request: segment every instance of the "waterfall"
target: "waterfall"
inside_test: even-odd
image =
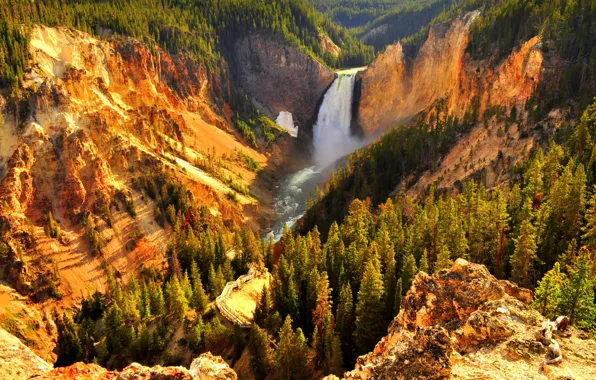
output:
[[[332,163],[336,160],[352,152],[362,144],[357,137],[352,136],[350,128],[352,117],[352,103],[355,81],[355,73],[342,73],[341,71],[326,93],[320,108],[317,121],[313,129],[313,141],[315,149],[314,156],[314,162],[317,167],[322,168]]]
[[[327,179],[330,171],[335,169],[334,163],[340,158],[349,154],[364,144],[356,137],[351,135],[352,103],[356,72],[362,68],[346,71],[338,72],[335,80],[325,94],[319,110],[318,118],[313,130],[314,155],[313,160],[314,166],[302,170],[286,178],[277,188],[274,198],[274,203],[278,218],[272,229],[271,234],[276,241],[281,237],[283,226],[287,224],[291,228],[304,212],[305,204],[309,195],[314,193],[316,186]]]

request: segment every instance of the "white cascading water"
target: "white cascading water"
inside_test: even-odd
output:
[[[326,180],[330,170],[335,169],[334,163],[340,158],[351,153],[362,145],[361,140],[351,134],[352,104],[356,70],[345,72],[339,72],[335,80],[325,94],[323,101],[319,110],[317,121],[313,129],[314,157],[315,166],[304,169],[290,176],[277,187],[275,198],[275,207],[278,218],[271,233],[276,241],[280,239],[285,224],[291,228],[303,214],[305,205],[309,195],[313,193],[316,185]]]
[[[350,73],[346,74],[340,73],[326,93],[320,108],[317,121],[313,129],[314,157],[314,162],[318,168],[323,168],[338,159],[352,152],[358,148],[361,143],[360,139],[353,136],[350,129],[352,117],[352,103],[355,81],[355,73]]]

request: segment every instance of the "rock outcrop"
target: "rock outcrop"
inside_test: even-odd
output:
[[[326,90],[335,78],[335,74],[325,66],[302,52],[298,49],[282,42],[277,38],[265,33],[252,33],[237,41],[234,45],[234,74],[236,82],[245,90],[252,99],[255,105],[266,115],[275,120],[282,111],[290,112],[298,125],[300,133],[305,131],[303,127],[316,116],[317,106]]]
[[[0,379],[27,379],[35,375],[42,374],[52,369],[52,365],[43,360],[26,346],[17,338],[10,334],[2,328],[0,328]]]
[[[178,366],[172,367],[164,367],[160,366],[148,367],[136,363],[132,363],[121,371],[111,371],[94,364],[77,363],[67,367],[57,368],[41,375],[35,377],[35,379],[42,380],[66,379],[89,380],[134,380],[138,379],[157,380],[236,380],[238,375],[234,372],[221,357],[215,356],[209,353],[204,353],[192,362],[190,370],[186,368]]]
[[[389,327],[388,334],[378,343],[373,352],[358,358],[355,369],[344,374],[344,379],[445,379],[449,378],[466,379],[493,378],[506,379],[523,377],[529,379],[553,378],[596,379],[596,342],[588,339],[584,332],[571,328],[568,334],[557,338],[560,343],[564,358],[557,366],[542,366],[548,348],[535,339],[535,333],[540,330],[545,319],[537,312],[528,308],[526,302],[531,301],[531,293],[509,282],[498,280],[483,266],[458,259],[451,268],[429,276],[422,272],[417,275],[402,302],[400,312]]]
[[[481,116],[485,110],[495,106],[505,106],[508,110],[514,106],[521,108],[532,94],[543,73],[543,56],[540,50],[540,39],[536,37],[531,39],[494,67],[483,61],[474,61],[466,52],[469,28],[474,19],[480,14],[478,10],[457,18],[450,22],[436,25],[431,28],[427,39],[413,59],[407,58],[399,42],[387,47],[384,53],[379,55],[366,71],[360,74],[361,82],[361,92],[358,115],[358,122],[365,134],[370,135],[407,121],[419,113],[431,109],[438,100],[446,100],[449,113],[462,119],[465,113],[475,108]]]

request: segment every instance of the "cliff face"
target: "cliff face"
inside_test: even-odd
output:
[[[461,379],[507,379],[523,377],[528,379],[557,378],[592,379],[596,377],[596,342],[588,339],[587,334],[573,328],[569,328],[555,337],[560,344],[563,352],[563,361],[556,365],[543,365],[548,355],[547,348],[535,338],[545,319],[526,305],[533,299],[531,292],[506,281],[501,281],[492,276],[484,266],[458,259],[450,270],[444,270],[431,276],[422,272],[417,275],[402,302],[400,311],[388,329],[388,335],[379,342],[372,353],[359,357],[355,369],[344,374],[344,379],[409,379],[413,378],[440,379],[454,378]]]
[[[214,173],[204,171],[194,166],[196,161],[205,159],[214,150],[218,159],[227,160],[225,175],[241,178],[245,187],[256,182],[256,173],[248,170],[236,157],[236,151],[243,151],[265,168],[269,162],[266,155],[246,145],[231,126],[227,102],[228,82],[217,75],[210,74],[203,63],[185,54],[173,55],[131,39],[101,41],[76,30],[35,26],[30,40],[31,66],[26,76],[22,99],[16,104],[0,101],[0,232],[9,238],[7,259],[0,265],[0,278],[5,279],[21,293],[31,295],[39,301],[47,297],[51,277],[60,276],[59,290],[68,304],[90,288],[104,290],[105,280],[102,265],[103,259],[125,277],[151,264],[162,265],[169,232],[153,221],[154,203],[132,187],[132,180],[144,173],[163,169],[186,184],[199,202],[226,219],[256,224],[252,219],[257,210],[256,199],[238,193],[237,202],[230,200],[227,194],[234,191]],[[83,222],[90,212],[93,216],[103,243],[102,258],[92,255]],[[50,238],[44,231],[50,211],[62,232],[60,239]],[[135,218],[126,212],[127,203],[137,212]],[[109,226],[106,221],[108,213],[113,224]]]
[[[300,132],[305,132],[304,127],[316,116],[317,106],[325,91],[335,78],[334,73],[322,64],[311,57],[306,55],[296,48],[280,42],[277,38],[263,33],[252,33],[234,43],[233,54],[233,70],[236,81],[248,94],[256,106],[265,114],[275,120],[282,111],[291,112]]]
[[[428,38],[412,61],[408,61],[399,43],[388,47],[361,75],[361,99],[359,105],[359,124],[365,134],[370,135],[407,121],[422,111],[428,110],[439,100],[446,100],[449,114],[462,118],[466,112],[477,106],[480,116],[487,109],[497,106],[504,106],[508,109],[514,106],[523,107],[525,102],[531,95],[537,82],[541,79],[543,58],[539,48],[539,38],[533,38],[495,67],[489,67],[487,63],[473,61],[465,52],[468,39],[468,30],[473,20],[479,15],[479,10],[455,19],[448,23],[436,25],[430,29]]]

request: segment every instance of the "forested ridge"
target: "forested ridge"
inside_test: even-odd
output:
[[[14,91],[20,87],[28,59],[28,31],[32,25],[37,23],[52,26],[65,26],[95,34],[97,25],[111,29],[119,35],[131,36],[147,43],[156,44],[171,53],[189,53],[215,71],[221,64],[221,44],[243,35],[250,31],[267,30],[332,66],[363,66],[372,59],[373,50],[359,42],[346,31],[317,12],[304,0],[229,0],[225,1],[209,0],[131,0],[113,1],[69,0],[38,0],[33,2],[26,0],[3,0],[0,5],[0,86]],[[337,58],[323,51],[319,33],[326,33],[342,50]]]
[[[498,61],[525,40],[542,31],[545,51],[555,51],[567,61],[554,91],[543,90],[527,106],[529,112],[569,101],[582,112],[576,123],[563,125],[554,135],[543,137],[528,159],[509,169],[508,180],[489,190],[470,178],[457,189],[428,188],[417,199],[395,190],[399,184],[412,185],[425,170],[433,169],[452,147],[482,119],[476,103],[461,120],[448,115],[442,103],[438,104],[429,119],[390,130],[377,142],[349,156],[346,166],[334,172],[309,205],[297,232],[286,229],[276,251],[274,241],[261,239],[247,228],[213,215],[183,184],[162,171],[137,175],[133,187],[154,202],[154,222],[173,231],[167,249],[167,267],[162,271],[152,267],[125,283],[118,273],[108,272],[108,291],[87,296],[78,311],[56,316],[58,330],[57,367],[84,360],[117,369],[134,360],[146,364],[181,364],[178,349],[195,354],[209,350],[217,354],[232,342],[235,362],[246,347],[250,355],[250,369],[255,378],[302,379],[352,368],[357,356],[372,350],[400,309],[400,302],[418,271],[432,273],[447,268],[459,257],[486,265],[492,274],[535,290],[533,307],[549,318],[566,313],[574,326],[596,334],[596,106],[593,82],[593,0],[543,2],[526,0],[470,0],[449,7],[403,42],[415,48],[423,42],[430,25],[483,5],[486,12],[473,24],[468,53],[474,58]],[[0,85],[13,91],[20,87],[28,58],[27,28],[34,23],[69,26],[95,34],[98,24],[176,53],[190,53],[216,71],[224,59],[218,47],[251,30],[269,30],[332,65],[356,65],[368,62],[373,52],[301,1],[219,0],[127,0],[109,2],[44,0],[2,2],[0,21]],[[250,265],[268,269],[274,277],[269,288],[263,288],[250,331],[225,327],[218,318],[213,301],[228,282],[247,272]],[[321,29],[344,49],[338,59],[323,53],[318,36]],[[91,216],[85,222],[86,234],[95,254],[101,254],[102,243]],[[54,239],[61,235],[50,213],[46,233]],[[505,117],[522,124],[513,113]],[[440,8],[441,1],[427,3]],[[522,26],[526,17],[534,22]]]

